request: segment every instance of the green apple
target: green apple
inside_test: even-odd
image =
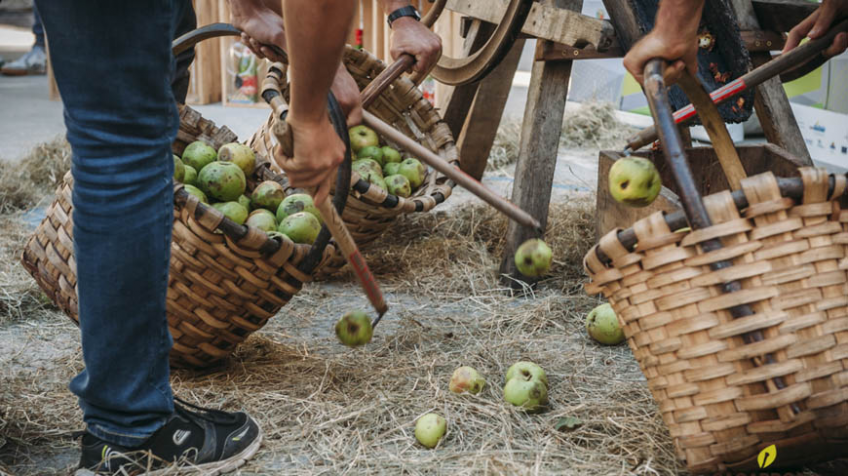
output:
[[[199,174],[205,166],[217,160],[217,153],[214,148],[202,141],[196,141],[189,144],[184,150],[182,156],[182,160],[185,165],[191,165]]]
[[[416,158],[406,158],[401,164],[398,170],[398,174],[405,176],[409,181],[413,190],[417,189],[424,181],[426,174],[426,168]]]
[[[251,148],[243,144],[233,142],[221,146],[218,151],[218,160],[223,161],[231,162],[239,166],[242,170],[246,177],[250,177],[253,173],[255,169],[255,153]]]
[[[485,379],[481,376],[477,370],[469,366],[463,366],[456,369],[453,373],[449,383],[449,390],[454,393],[460,393],[467,392],[473,394],[478,394],[484,387],[486,383]]]
[[[251,195],[251,205],[253,209],[263,208],[275,213],[285,197],[285,189],[278,183],[272,180],[268,180],[262,182],[256,186]]]
[[[251,208],[251,204],[250,199],[246,195],[242,194],[236,201],[244,207],[245,207],[249,212]]]
[[[368,159],[374,160],[376,162],[382,167],[384,163],[382,148],[375,146],[367,146],[359,151],[357,154],[357,160]]]
[[[222,212],[229,219],[240,225],[244,224],[248,217],[248,210],[241,204],[235,201],[231,201],[227,202],[224,202],[213,204],[213,207]]]
[[[185,184],[184,187],[185,191],[194,196],[198,198],[202,203],[208,204],[209,202],[207,197],[203,191],[192,185]]]
[[[179,182],[183,182],[185,175],[185,166],[182,161],[177,155],[173,155],[174,167],[174,172],[173,177],[174,181]]]
[[[397,174],[398,175],[392,175],[385,178],[387,189],[390,194],[406,198],[411,197],[411,185],[405,176]]]
[[[267,232],[276,232],[278,226],[274,214],[265,209],[257,209],[250,213],[245,223],[246,225],[255,227]]]
[[[645,207],[651,204],[659,194],[662,186],[660,175],[653,163],[647,159],[635,157],[628,157],[616,161],[610,169],[609,174],[609,189],[611,194],[616,201],[634,207]]]
[[[373,330],[371,321],[367,314],[363,311],[357,310],[344,315],[335,325],[335,331],[340,342],[347,346],[352,347],[360,346],[369,343],[373,336]]]
[[[380,149],[382,149],[383,157],[383,164],[386,165],[390,163],[398,163],[402,162],[401,154],[395,149],[389,146],[384,146]]]
[[[617,345],[624,341],[625,337],[616,314],[609,303],[605,303],[595,308],[587,315],[586,322],[586,328],[588,333],[593,339],[602,344],[609,345]]]
[[[552,261],[552,250],[545,242],[539,239],[531,239],[524,242],[516,251],[514,258],[515,263],[518,270],[522,275],[530,277],[536,277],[544,275],[549,271]]]
[[[216,161],[206,166],[199,172],[197,180],[200,189],[209,196],[217,200],[227,202],[236,200],[244,193],[246,185],[246,178],[243,172],[235,163]]]
[[[321,229],[321,225],[316,217],[309,213],[303,212],[299,212],[288,216],[279,223],[277,230],[290,238],[293,242],[301,244],[313,244]]]
[[[535,380],[526,380],[519,378],[513,378],[507,382],[504,388],[504,398],[507,402],[519,407],[529,412],[537,411],[548,402],[548,398],[547,387],[542,382]]]
[[[508,381],[514,378],[520,378],[524,380],[535,380],[540,382],[547,386],[548,384],[548,380],[545,371],[538,365],[529,361],[519,361],[511,366],[507,371],[505,377],[505,381]]]
[[[362,149],[369,146],[379,146],[379,138],[376,132],[364,125],[359,125],[349,129],[350,144],[353,152],[357,153]]]
[[[378,162],[372,159],[361,159],[352,163],[352,170],[360,175],[364,180],[366,176],[376,176],[383,177],[382,169]]]
[[[383,168],[383,173],[385,177],[393,175],[397,175],[400,168],[400,162],[390,162],[385,164]]]
[[[417,440],[424,446],[431,449],[437,446],[446,433],[447,425],[446,419],[437,414],[432,413],[428,413],[419,418],[416,424],[414,433]]]
[[[184,172],[183,183],[187,185],[192,185],[196,186],[197,175],[197,171],[192,166],[188,165],[184,165]]]
[[[373,176],[368,178],[369,183],[373,184],[372,185],[385,191],[387,191],[387,185],[384,179],[380,177]]]
[[[311,196],[302,192],[297,194],[293,194],[285,198],[281,203],[276,212],[276,218],[278,222],[282,222],[287,217],[295,213],[302,212],[310,213],[318,219],[319,223],[323,224],[323,220],[320,212],[315,205]]]

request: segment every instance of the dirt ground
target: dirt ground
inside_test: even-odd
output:
[[[627,346],[606,347],[589,340],[584,329],[585,314],[601,301],[582,292],[582,257],[593,241],[593,195],[574,191],[555,195],[546,239],[555,251],[554,266],[549,277],[536,288],[515,293],[500,283],[497,273],[506,222],[489,209],[468,202],[396,222],[388,234],[363,251],[389,300],[390,309],[370,344],[354,350],[341,346],[331,331],[337,318],[355,308],[368,309],[366,300],[348,271],[329,281],[309,284],[268,325],[249,338],[224,365],[202,371],[175,371],[171,382],[181,398],[206,406],[251,411],[265,431],[264,448],[235,475],[332,475],[343,474],[666,475],[685,474],[641,373]],[[63,166],[47,167],[39,154],[55,157],[66,167],[67,149],[55,144],[40,150],[24,175],[0,166],[0,175],[0,343],[0,475],[64,475],[73,468],[79,455],[75,433],[82,429],[81,415],[66,383],[82,366],[78,331],[69,319],[50,306],[18,263],[20,250],[32,227],[31,209],[43,206]],[[540,414],[527,414],[502,401],[504,371],[518,360],[531,360],[543,365],[550,379],[550,406]],[[448,434],[435,450],[427,450],[416,444],[413,433],[415,419],[433,410],[448,419]],[[455,395],[446,390],[452,371],[463,364],[477,368],[489,383],[480,395]],[[563,417],[576,417],[580,424],[569,430],[556,430]]]

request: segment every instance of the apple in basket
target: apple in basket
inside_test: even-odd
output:
[[[340,342],[347,346],[352,347],[360,346],[369,343],[373,336],[373,330],[371,321],[366,312],[360,310],[356,310],[345,315],[335,324],[335,332]]]
[[[303,212],[299,212],[288,216],[279,223],[277,231],[284,234],[290,238],[293,242],[301,244],[312,244],[316,239],[321,229],[321,225],[316,217],[309,213]]]
[[[516,251],[514,259],[517,269],[522,275],[530,277],[537,277],[545,274],[549,271],[552,261],[552,250],[545,242],[539,239],[530,239],[521,244]]]
[[[229,202],[223,202],[212,204],[213,207],[218,210],[231,220],[240,225],[244,224],[248,216],[248,210],[236,201],[231,201]]]
[[[402,160],[400,152],[393,148],[389,146],[384,146],[381,148],[383,155],[383,162],[384,166],[390,163],[398,163],[402,162]]]
[[[323,224],[323,220],[320,212],[314,204],[312,197],[307,194],[300,193],[293,194],[285,198],[281,203],[276,212],[276,218],[278,222],[282,222],[287,217],[299,212],[305,212],[311,214],[317,218],[319,223]]]
[[[249,211],[251,210],[251,203],[250,198],[243,194],[235,200]]]
[[[217,153],[214,148],[201,141],[196,141],[189,144],[184,150],[182,156],[183,164],[192,166],[198,173],[207,165],[217,160]]]
[[[481,376],[477,370],[469,366],[463,366],[456,369],[453,373],[449,383],[449,390],[454,393],[460,393],[467,392],[473,394],[478,394],[484,387],[486,383],[485,379]]]
[[[426,168],[416,158],[406,158],[401,164],[398,170],[398,174],[405,176],[409,181],[413,190],[418,188],[424,181],[426,174]]]
[[[400,162],[387,162],[383,168],[383,173],[386,178],[393,175],[397,175],[400,168]]]
[[[350,144],[353,152],[358,154],[358,152],[366,147],[372,146],[376,147],[379,146],[379,137],[375,131],[364,125],[359,125],[349,129]]]
[[[424,446],[431,449],[435,447],[446,433],[447,423],[444,417],[434,413],[428,413],[419,418],[416,423],[414,433],[417,440]]]
[[[239,166],[247,177],[251,176],[255,169],[255,153],[251,148],[243,144],[233,142],[221,146],[218,151],[218,160],[231,162]]]
[[[195,168],[189,165],[184,165],[184,174],[182,182],[187,185],[192,185],[196,186],[197,172]]]
[[[216,161],[206,166],[199,172],[197,180],[200,189],[210,197],[219,201],[225,202],[234,201],[245,192],[246,184],[246,179],[242,170],[235,163]]]
[[[209,202],[207,197],[203,191],[192,185],[184,185],[185,191],[194,196],[198,198],[202,203],[208,204]]]
[[[173,155],[174,165],[174,170],[173,179],[177,182],[183,182],[185,174],[185,166],[182,161],[177,155]]]
[[[374,160],[376,162],[382,167],[384,163],[383,152],[381,148],[377,146],[369,146],[362,149],[356,154],[357,160],[368,159]]]
[[[626,205],[634,207],[646,207],[654,201],[660,192],[662,185],[660,175],[653,163],[647,159],[635,157],[628,157],[616,161],[610,169],[609,174],[609,190],[615,200]]]
[[[397,175],[386,176],[385,181],[388,192],[394,195],[406,198],[410,197],[412,192],[410,183],[406,177],[402,175],[396,174]]]
[[[265,209],[257,209],[250,213],[245,223],[246,225],[255,227],[267,232],[275,232],[277,229],[277,222],[273,213]]]
[[[609,345],[615,345],[619,344],[625,340],[625,336],[619,322],[616,314],[609,303],[606,303],[596,307],[587,315],[586,322],[586,328],[588,333],[593,339],[602,344]]]
[[[256,186],[251,195],[251,207],[255,209],[264,208],[275,214],[285,196],[285,191],[281,184],[274,181],[269,180],[262,182]]]

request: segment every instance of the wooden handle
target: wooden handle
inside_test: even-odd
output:
[[[415,62],[415,58],[411,55],[407,54],[403,54],[368,84],[361,93],[362,109],[368,108],[379,95],[396,79],[412,66]]]
[[[357,276],[370,302],[381,317],[389,309],[381,290],[378,285],[366,262],[359,251],[355,242],[337,211],[328,200],[324,200],[321,204],[317,206],[327,227],[341,250],[345,258]],[[294,157],[294,146],[292,128],[283,120],[276,120],[272,127],[272,132],[276,136],[278,143],[274,156]],[[307,191],[314,196],[315,189]]]
[[[684,72],[678,83],[696,110],[709,136],[727,180],[733,190],[741,190],[741,182],[747,175],[730,136],[717,108],[700,82],[687,71]]]
[[[529,227],[541,233],[542,229],[540,223],[526,212],[502,197],[498,195],[473,178],[444,160],[434,153],[395,129],[367,111],[363,111],[364,123],[380,134],[396,143],[402,148],[413,154],[422,161],[452,180],[521,225]]]

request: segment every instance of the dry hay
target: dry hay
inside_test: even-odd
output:
[[[52,199],[52,193],[60,183],[64,175],[70,169],[71,155],[70,147],[64,137],[58,137],[51,142],[40,144],[32,149],[25,157],[18,161],[0,160],[0,213],[5,214],[10,212],[28,209],[36,205],[46,197]]]

